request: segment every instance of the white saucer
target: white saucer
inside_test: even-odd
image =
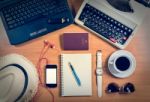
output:
[[[12,54],[2,57],[0,57],[0,102],[26,102],[30,101],[35,94],[36,94],[38,86],[38,75],[35,66],[28,60],[24,57],[20,55],[16,54]]]
[[[108,61],[108,68],[111,74],[116,77],[121,78],[125,78],[131,76],[135,70],[136,66],[136,61],[134,57],[130,52],[124,50],[121,50],[114,52],[110,57]],[[112,68],[110,64],[116,57],[123,56],[123,55],[127,56],[131,59],[133,63],[131,67],[133,68],[131,68],[127,71],[119,73],[115,73]]]

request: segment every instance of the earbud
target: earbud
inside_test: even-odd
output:
[[[45,46],[46,46],[50,43],[46,40],[43,41]]]
[[[49,47],[53,49],[55,49],[55,45],[54,44],[50,44]]]
[[[55,45],[51,43],[47,40],[42,41],[44,42],[44,46],[49,46],[49,48],[54,49],[55,47]]]

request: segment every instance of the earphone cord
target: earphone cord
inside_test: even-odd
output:
[[[42,78],[43,74],[42,76],[42,69],[41,71],[42,67],[41,68],[42,61],[44,61],[45,59],[46,63],[45,64],[47,65],[49,63],[47,58],[44,58],[44,57],[47,52],[49,48],[49,46],[44,45],[44,46],[41,51],[39,59],[36,66],[39,76],[39,82],[38,89],[39,91],[39,87],[40,85],[48,90],[49,93],[52,97],[52,102],[54,102],[54,95],[51,91],[51,90],[48,89],[45,85],[46,84],[43,84],[41,76]],[[37,92],[33,99],[33,102],[34,102],[34,98],[40,93],[38,92]]]

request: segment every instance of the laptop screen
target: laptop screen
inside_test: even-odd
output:
[[[6,6],[8,6],[8,5],[13,3],[16,2],[21,1],[19,0],[0,0],[0,9],[1,9]]]

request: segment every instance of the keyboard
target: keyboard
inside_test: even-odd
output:
[[[109,16],[103,12],[95,8],[88,4],[86,4],[83,9],[78,19],[85,24],[84,25],[84,26],[91,30],[95,32],[103,38],[108,40],[109,41],[113,43],[118,43],[116,44],[124,45],[125,43],[128,39],[131,34],[132,34],[133,30],[133,29],[130,28],[120,22]]]
[[[68,10],[68,6],[65,4],[64,0],[23,0],[23,1],[16,3],[8,7],[3,8],[2,11],[4,16],[5,22],[6,20],[6,25],[9,30],[13,29],[20,26],[28,23],[34,20],[38,19],[42,17],[45,17],[45,15],[56,15],[62,12],[65,12],[65,10]]]

